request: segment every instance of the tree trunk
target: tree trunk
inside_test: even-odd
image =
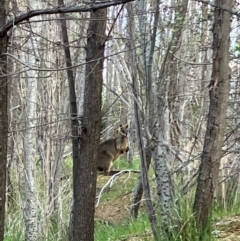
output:
[[[151,198],[150,188],[149,184],[148,173],[148,169],[150,164],[151,156],[149,149],[145,150],[144,146],[142,129],[142,122],[140,116],[140,110],[139,106],[137,102],[139,97],[139,86],[137,81],[136,68],[136,53],[133,51],[130,57],[130,65],[132,68],[132,85],[134,97],[134,117],[136,129],[136,134],[138,141],[138,149],[140,157],[141,163],[141,182],[139,178],[138,184],[135,190],[134,194],[134,198],[131,205],[132,205],[131,210],[132,214],[136,217],[137,216],[139,204],[136,203],[137,200],[141,201],[142,194],[143,192],[145,206],[148,216],[149,221],[151,225],[152,233],[153,231],[154,240],[159,240],[159,233],[157,229],[157,221],[155,212]],[[133,19],[131,19],[129,31],[130,39],[132,40],[130,43],[132,49],[134,49],[134,30]],[[129,4],[127,9],[128,9],[129,16],[132,11],[132,6]],[[142,5],[144,1],[140,1],[139,4]]]
[[[158,113],[158,121],[154,128],[155,130],[153,136],[154,149],[152,154],[153,158],[153,164],[155,173],[155,177],[157,186],[157,193],[160,211],[161,217],[161,225],[167,235],[169,230],[169,226],[172,225],[173,216],[175,208],[174,206],[173,189],[170,173],[168,169],[168,164],[166,163],[172,159],[169,153],[170,137],[169,135],[170,131],[170,126],[168,121],[169,119],[169,111],[167,107],[168,91],[164,91],[166,93],[162,92],[162,99],[157,101],[160,102],[156,106],[156,113]],[[157,96],[157,92],[155,92],[155,96]]]
[[[230,23],[231,14],[219,8],[215,8],[215,16],[213,32],[213,64],[212,77],[209,88],[210,102],[207,126],[201,162],[197,188],[195,196],[194,211],[196,218],[196,222],[201,233],[201,238],[204,239],[204,234],[208,235],[210,230],[211,212],[211,208],[214,192],[217,182],[221,157],[222,157],[222,153],[223,137],[225,128],[227,111],[229,95],[230,81],[229,54],[229,45]],[[221,6],[227,9],[231,9],[232,4],[232,0],[216,0],[216,5]]]
[[[148,166],[147,164],[145,150],[143,142],[143,134],[141,130],[141,123],[139,115],[139,109],[135,99],[134,105],[135,119],[136,126],[136,130],[138,141],[138,148],[140,156],[141,164],[141,177],[142,189],[144,196],[145,201],[145,205],[148,216],[151,226],[154,238],[154,240],[159,240],[159,234],[157,230],[157,222],[156,217],[151,198],[149,182],[148,175]],[[134,77],[133,75],[133,87],[134,93],[136,93]],[[137,99],[137,95],[135,95],[136,100]],[[141,188],[137,191],[141,190]]]
[[[38,100],[37,96],[38,92],[38,74],[37,70],[29,69],[26,74],[27,89],[26,104],[26,130],[24,136],[24,145],[25,161],[24,159],[25,189],[26,195],[24,211],[24,217],[26,229],[25,232],[25,240],[29,241],[33,241],[38,240],[40,234],[39,231],[38,215],[37,195],[36,172],[36,165],[35,161],[36,157],[36,140],[37,108],[37,104]],[[40,64],[38,48],[40,37],[35,37],[33,33],[40,33],[43,25],[40,21],[37,25],[32,24],[29,19],[29,26],[30,36],[27,42],[27,62],[32,66]],[[37,1],[29,1],[28,4],[31,9],[37,9],[39,6]],[[35,17],[34,20],[39,20],[39,17]]]
[[[175,10],[175,22],[173,26],[174,30],[170,32],[169,37],[172,35],[172,37],[165,55],[161,68],[159,82],[156,81],[151,90],[152,101],[149,101],[151,113],[153,113],[149,116],[155,116],[155,125],[150,127],[153,134],[153,139],[154,147],[152,155],[157,186],[157,192],[159,203],[162,226],[168,236],[169,234],[169,226],[172,225],[172,221],[175,214],[174,212],[175,208],[174,206],[173,187],[171,177],[168,168],[168,163],[170,163],[172,158],[169,152],[169,146],[171,145],[170,134],[171,127],[174,129],[179,129],[178,126],[179,119],[178,115],[179,109],[175,105],[179,105],[178,94],[179,88],[177,80],[177,74],[175,70],[177,65],[177,61],[174,55],[178,49],[183,26],[188,4],[188,0],[183,0]],[[174,141],[178,140],[178,135],[174,135]],[[152,71],[153,70],[149,69],[149,76]],[[176,111],[177,109],[177,113],[173,114]],[[174,119],[173,123],[170,122]],[[172,118],[168,118],[172,115]],[[171,92],[171,96],[169,96]]]
[[[95,206],[96,184],[97,173],[96,170],[96,164],[98,156],[98,149],[100,138],[101,116],[101,98],[103,78],[102,76],[105,40],[105,35],[107,12],[106,8],[91,13],[90,18],[92,19],[89,25],[87,36],[86,57],[86,78],[84,96],[83,115],[81,121],[81,130],[79,139],[80,145],[79,159],[74,159],[73,168],[73,219],[72,236],[73,240],[84,241],[94,241],[94,220]]]
[[[7,35],[3,35],[5,36],[0,36],[0,67],[1,71],[0,76],[0,131],[1,140],[0,145],[0,241],[3,241],[4,237],[4,231],[5,209],[5,203],[6,183],[6,176],[7,154],[7,150],[8,128],[8,117],[7,104],[8,88],[6,72],[7,68],[7,60],[6,56],[2,56],[2,54],[7,52]],[[6,17],[5,0],[0,0],[0,28],[6,23]]]
[[[26,226],[25,235],[25,239],[28,241],[38,240],[38,232],[37,209],[36,186],[36,180],[35,149],[35,145],[34,140],[36,129],[35,130],[36,122],[37,98],[37,74],[35,70],[28,70],[27,73],[27,85],[26,118],[26,131],[24,137],[24,144],[25,160],[24,164],[25,172],[25,188],[26,196],[24,212],[25,226]],[[28,51],[28,57],[27,62],[33,66],[36,60],[35,51],[32,36],[31,35],[27,43]],[[30,29],[31,32],[31,26]]]
[[[35,176],[35,163],[34,156],[35,158],[34,151],[34,146],[33,139],[35,129],[34,127],[36,124],[36,98],[37,94],[36,91],[37,85],[36,76],[34,76],[34,73],[28,73],[31,72],[36,72],[34,71],[29,71],[27,74],[28,81],[27,88],[28,88],[26,114],[26,131],[24,139],[25,159],[24,167],[25,169],[25,183],[26,201],[24,210],[24,214],[26,229],[25,237],[27,241],[33,240],[37,240],[38,236],[37,213],[36,187]],[[32,63],[30,59],[28,63]]]
[[[75,82],[72,66],[71,54],[70,52],[68,35],[67,28],[67,23],[65,18],[65,14],[60,14],[61,19],[61,23],[62,35],[64,47],[65,59],[66,63],[68,80],[69,90],[70,115],[71,119],[71,136],[72,140],[73,172],[73,176],[75,171],[75,166],[79,161],[79,125],[77,111],[77,102],[75,88]],[[76,227],[74,227],[74,218],[75,209],[74,205],[72,208],[72,212],[70,216],[69,233],[69,239],[72,240],[76,240],[79,238],[75,238],[73,231]],[[75,182],[75,179],[73,179],[73,193],[75,189],[75,186],[80,184]],[[63,0],[58,0],[58,3],[60,6],[65,4]],[[74,197],[74,192],[73,194],[73,199]]]

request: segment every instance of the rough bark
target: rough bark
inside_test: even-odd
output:
[[[156,110],[156,115],[158,110],[158,123],[154,126],[153,143],[154,148],[152,153],[153,159],[153,164],[155,173],[155,177],[157,186],[157,193],[161,218],[162,228],[168,233],[170,224],[172,225],[171,221],[173,220],[173,216],[175,207],[174,208],[173,188],[169,170],[168,171],[168,166],[167,162],[172,158],[169,152],[170,137],[169,136],[170,131],[170,126],[168,121],[169,115],[169,111],[167,107],[167,99],[168,93],[167,91],[164,93],[162,93],[162,99],[158,104]]]
[[[0,37],[0,94],[0,134],[1,138],[0,147],[0,241],[3,241],[4,237],[4,231],[5,209],[5,204],[6,182],[6,177],[7,155],[7,140],[8,134],[7,136],[8,126],[8,119],[7,102],[8,88],[6,72],[7,68],[7,61],[6,56],[2,56],[2,54],[7,52],[7,35],[5,35]],[[0,0],[0,27],[6,23],[6,17],[5,0]]]
[[[183,0],[176,9],[175,14],[176,15],[175,19],[174,28],[170,35],[170,37],[172,33],[172,37],[162,63],[159,82],[156,81],[151,90],[152,101],[150,101],[150,110],[153,109],[151,116],[154,116],[156,125],[150,127],[153,134],[153,139],[154,146],[152,156],[153,154],[153,160],[155,175],[157,186],[157,193],[159,204],[162,225],[165,231],[168,233],[174,214],[175,206],[174,208],[173,186],[168,168],[168,164],[172,158],[169,152],[169,147],[171,144],[170,136],[171,124],[171,118],[169,118],[177,109],[174,105],[179,105],[179,101],[177,95],[179,88],[177,81],[177,73],[173,70],[176,69],[177,63],[176,59],[174,58],[174,54],[178,49],[185,17],[187,12],[188,0]],[[172,128],[178,127],[178,114],[175,113],[172,117],[174,119],[175,127],[172,124]],[[178,140],[177,135],[173,139]],[[153,71],[149,70],[149,74]]]
[[[196,222],[201,233],[201,237],[203,240],[205,234],[210,230],[209,224],[211,220],[211,208],[214,192],[217,182],[221,157],[222,157],[222,153],[223,137],[225,128],[227,111],[229,95],[230,81],[229,54],[229,45],[230,23],[231,15],[219,8],[215,8],[215,15],[213,33],[213,63],[212,78],[209,87],[210,103],[208,117],[207,128],[205,136],[204,144],[196,193],[195,195],[194,210],[196,218]],[[232,0],[216,0],[216,4],[228,9],[231,9],[232,4]]]
[[[98,149],[100,138],[101,116],[101,98],[103,78],[102,76],[104,52],[107,10],[103,9],[91,13],[90,18],[92,19],[89,25],[87,36],[86,57],[86,78],[84,96],[83,115],[81,119],[80,148],[79,159],[74,161],[73,166],[73,226],[72,230],[73,234],[73,240],[86,241],[94,241],[94,220],[95,206],[96,184],[96,176],[97,178],[96,166],[98,154]]]

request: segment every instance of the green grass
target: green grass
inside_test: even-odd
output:
[[[146,215],[142,214],[136,221],[129,220],[119,224],[111,225],[110,225],[106,223],[96,222],[95,240],[98,241],[106,241],[123,240],[127,240],[127,238],[134,237],[140,237],[142,241],[143,240],[153,240],[151,237],[150,227],[148,219]]]
[[[130,240],[130,237],[135,237],[136,238],[131,240],[135,240],[150,241],[154,240],[152,235],[150,223],[146,214],[144,210],[142,210],[137,220],[130,220],[122,222],[118,224],[111,224],[104,222],[96,222],[95,239],[97,241],[103,241],[107,240],[111,241]],[[168,233],[164,229],[164,225],[161,224],[158,218],[158,230],[160,234],[160,237],[158,241],[199,241],[199,236],[196,228],[194,224],[194,218],[192,214],[191,207],[183,198],[179,202],[179,210],[178,215],[173,215],[175,216],[172,220],[172,225],[168,225]],[[215,237],[207,235],[202,241],[213,241]]]
[[[112,188],[108,191],[103,193],[101,198],[101,202],[105,201],[109,201],[114,199],[119,196],[123,195],[128,192],[132,191],[132,188],[136,181],[136,175],[134,175],[132,179],[130,179],[125,183],[119,183],[123,180],[126,179],[128,174],[125,174],[125,175],[121,177],[121,180],[117,180],[115,184],[113,184]],[[121,185],[121,188],[119,188],[119,185]]]
[[[113,163],[113,167],[114,167],[119,170],[126,170],[124,169],[133,170],[140,170],[140,161],[139,159],[135,159],[131,162],[133,163],[129,163],[127,160],[123,159],[119,159],[117,160]]]
[[[121,220],[114,220],[115,222],[108,222],[98,217],[95,222],[95,241],[109,241],[132,240],[136,240],[151,241],[153,240],[149,221],[144,208],[141,208],[139,216],[137,220],[131,220],[127,217]],[[175,190],[175,196],[177,199],[177,205],[174,209],[175,211],[171,217],[171,225],[168,226],[168,233],[164,230],[163,226],[160,222],[160,216],[157,211],[158,229],[161,236],[159,241],[199,241],[199,237],[194,222],[192,210],[194,195],[189,193],[187,196],[182,196],[178,190]],[[64,180],[61,184],[63,189],[60,200],[60,209],[57,213],[47,220],[46,228],[47,237],[44,239],[39,239],[39,241],[67,241],[67,235],[69,220],[71,193],[68,192],[71,190],[71,182]],[[22,210],[24,206],[21,195],[17,193],[20,189],[23,196],[24,192],[24,185],[18,183],[18,179],[13,176],[12,179],[14,184],[15,198],[15,203],[9,208],[6,216],[5,235],[4,241],[24,241],[24,234],[25,230]],[[134,189],[139,173],[131,173],[130,178],[127,173],[117,179],[110,191],[103,193],[100,204],[115,202],[119,200],[118,206],[121,208],[123,197]],[[238,215],[240,212],[240,196],[237,192],[233,192],[228,197],[227,207],[215,201],[213,207],[213,223],[217,220],[221,220],[225,217],[231,215]],[[140,162],[138,159],[134,159],[131,166],[126,160],[120,159],[114,163],[114,167],[118,170],[139,170]],[[40,205],[43,211],[47,199],[44,183],[41,177],[41,170],[39,170],[37,183],[39,190],[38,196],[39,200],[38,205]],[[72,166],[71,159],[65,160],[65,175],[71,174]],[[156,190],[152,189],[152,198],[157,210],[158,203],[158,199],[156,195]],[[155,184],[151,177],[149,178],[150,186],[154,188]],[[211,241],[215,238],[207,236],[203,241]],[[151,168],[149,172],[149,177],[153,175],[153,171]],[[105,177],[105,182],[111,177]],[[126,200],[124,205],[128,205],[128,200]],[[43,218],[39,214],[39,219]]]
[[[224,205],[220,202],[214,201],[213,206],[213,220],[217,220],[230,215],[240,215],[240,196],[238,192],[235,192],[237,193],[228,196],[228,202]]]
[[[176,211],[172,217],[171,224],[168,228],[168,232],[166,232],[160,222],[160,214],[157,215],[158,219],[158,229],[161,236],[160,241],[198,241],[199,237],[196,228],[194,224],[194,218],[192,214],[193,197],[187,199],[178,194],[178,206],[175,211]],[[133,237],[137,238],[140,234],[141,240],[153,240],[151,233],[151,229],[149,221],[144,210],[140,211],[145,213],[140,215],[137,220],[127,221],[112,225],[104,222],[98,222],[96,226],[96,230],[95,235],[97,241],[106,240],[129,240],[123,238],[129,237]],[[128,181],[124,183],[125,179],[126,180],[128,173],[121,177],[121,189],[117,180],[110,192],[104,193],[101,199],[101,202],[110,202],[129,190],[133,190],[134,188],[139,174],[133,174],[132,172],[131,177]],[[115,166],[117,170],[122,170],[126,169],[139,170],[139,160],[134,160],[131,167],[126,161],[122,160],[115,161]],[[156,196],[152,196],[156,208],[158,200]],[[152,186],[156,184],[150,178],[150,185]],[[153,170],[149,170],[149,176],[153,175]],[[209,235],[207,241],[213,240]]]
[[[122,195],[127,192],[129,192],[133,190],[136,184],[136,182],[140,174],[141,173],[126,173],[119,177],[117,178],[109,192],[104,192],[101,198],[101,202],[104,201],[109,200],[107,201],[114,199],[114,198]],[[126,161],[128,160],[122,159],[117,159],[119,160],[115,161],[113,165],[115,170],[130,170],[139,171],[140,169],[140,160],[135,158],[131,164]],[[149,176],[153,175],[153,171],[151,167],[149,171]],[[154,185],[154,184],[153,180],[149,178],[150,185]]]

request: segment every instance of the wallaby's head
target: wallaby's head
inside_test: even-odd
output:
[[[120,124],[119,129],[120,130],[118,130],[121,135],[126,136],[127,136],[128,132],[128,124],[124,125]]]

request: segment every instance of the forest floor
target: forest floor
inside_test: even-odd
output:
[[[111,225],[119,224],[124,221],[128,219],[129,215],[129,204],[131,200],[132,196],[132,190],[126,185],[126,181],[128,174],[125,174],[117,179],[114,183],[110,190],[107,188],[101,196],[101,200],[96,210],[95,218]],[[214,223],[213,229],[216,236],[216,240],[221,241],[240,241],[240,216],[234,215],[236,216],[225,217],[215,222]],[[120,240],[130,241],[153,240],[152,235],[150,231],[143,233],[149,237],[143,237],[142,234],[128,237]],[[104,185],[110,178],[99,174],[98,179],[98,190],[99,192]],[[135,183],[137,178],[138,174],[132,174],[131,179],[133,178]]]
[[[95,219],[100,220],[110,225],[118,225],[125,222],[129,219],[129,205],[131,201],[132,195],[132,188],[133,180],[134,184],[139,174],[131,173],[131,179],[130,184],[125,180],[128,180],[128,174],[125,174],[117,178],[112,187],[105,190],[101,197],[101,201],[95,211]],[[143,230],[145,231],[134,235],[130,234],[128,235],[124,235],[119,239],[117,241],[144,241],[146,240],[153,241],[152,231],[148,230]],[[102,187],[106,184],[110,177],[101,175],[98,177],[97,192],[101,190]],[[140,210],[142,207],[140,205]],[[113,240],[110,241],[115,241],[117,240]]]
[[[118,223],[127,219],[129,215],[129,211],[128,210],[132,195],[130,190],[123,190],[125,191],[119,193],[119,190],[117,196],[112,196],[112,198],[108,198],[109,195],[104,195],[108,197],[107,198],[103,196],[101,198],[105,199],[104,201],[100,201],[100,203],[95,212],[95,217],[105,221],[113,224]],[[122,183],[124,182],[124,177],[122,176],[118,178],[110,190],[110,188],[107,188],[104,192],[104,194],[111,192],[115,192],[118,188],[120,183],[121,187],[123,187]],[[111,177],[107,176],[100,175],[98,178],[97,190],[101,191],[100,190],[109,179]]]
[[[240,241],[240,216],[239,216],[235,215],[237,216],[232,216],[223,218],[222,220],[215,223],[214,228],[217,237],[216,239],[220,241]]]

